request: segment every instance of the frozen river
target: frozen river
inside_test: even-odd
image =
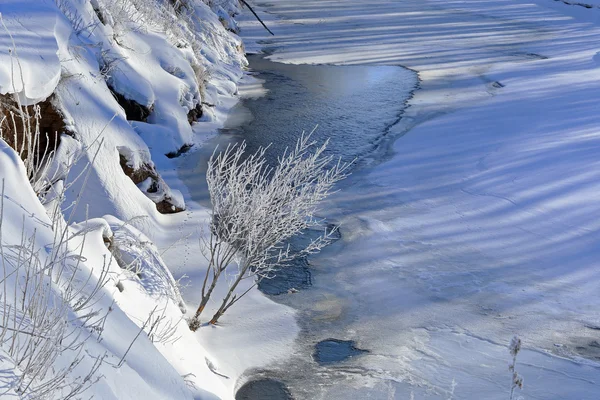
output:
[[[407,102],[418,85],[416,73],[400,66],[344,66],[322,65],[290,65],[270,61],[261,56],[249,56],[252,74],[262,85],[261,96],[248,96],[236,106],[220,136],[213,141],[213,146],[208,146],[192,155],[195,160],[185,161],[198,164],[198,171],[202,170],[215,144],[245,141],[249,152],[269,146],[267,157],[274,161],[288,146],[293,146],[302,133],[311,131],[318,125],[312,137],[318,143],[330,140],[327,152],[347,162],[354,162],[353,169],[355,173],[386,158],[389,144],[398,134],[390,134],[390,129],[400,121]],[[330,369],[336,370],[349,359],[367,352],[353,347],[353,338],[347,341],[335,338],[316,343],[313,338],[321,335],[333,323],[341,328],[344,322],[318,317],[324,313],[336,312],[346,300],[336,297],[344,291],[329,280],[333,275],[321,275],[316,267],[301,259],[274,279],[263,281],[260,288],[264,293],[273,295],[272,300],[290,305],[299,311],[298,320],[303,330],[297,343],[303,343],[299,358],[293,357],[288,361],[310,375],[299,378],[292,375],[282,376],[277,365],[273,371],[247,371],[255,379],[265,376],[280,379],[292,392],[307,390],[306,378],[317,379]],[[240,398],[264,398],[267,392],[279,399],[282,395],[281,386],[267,380],[260,380],[240,392]],[[196,200],[208,206],[208,200],[198,190]],[[203,174],[189,175],[193,179],[204,179]],[[287,294],[288,289],[293,288],[303,293]],[[189,187],[199,187],[198,182],[190,182]],[[323,296],[329,298],[329,302],[322,303]],[[319,356],[328,361],[319,363]],[[345,182],[338,188],[344,191]]]
[[[256,390],[267,387],[280,398],[313,399],[507,399],[510,389],[508,342],[515,333],[523,337],[525,348],[519,356],[517,371],[525,378],[525,389],[518,394],[527,399],[600,399],[600,358],[597,232],[597,176],[594,159],[598,118],[587,98],[595,95],[598,81],[588,36],[600,37],[597,27],[571,17],[572,10],[552,2],[495,0],[471,2],[377,0],[370,4],[356,0],[294,2],[290,0],[277,0],[265,5],[277,35],[268,44],[272,60],[305,64],[357,64],[351,66],[311,65],[283,65],[255,57],[251,61],[267,92],[242,102],[228,131],[230,140],[247,139],[254,147],[274,141],[273,153],[293,143],[297,134],[320,123],[316,138],[332,137],[331,149],[346,159],[360,158],[354,174],[340,185],[340,191],[326,202],[322,215],[341,227],[342,238],[318,255],[294,277],[301,291],[271,298],[295,309],[300,332],[293,348],[269,366],[247,370],[240,381],[264,380],[240,394],[240,398],[268,398]],[[422,79],[407,109],[405,103],[417,82],[414,69]],[[263,33],[257,27],[244,35],[259,39]]]
[[[301,260],[272,281],[266,281],[261,289],[275,301],[295,308],[301,331],[294,350],[286,360],[258,370],[247,370],[244,379],[250,382],[239,391],[238,399],[289,398],[305,399],[392,398],[404,399],[410,397],[444,399],[452,392],[453,383],[469,382],[469,386],[459,388],[468,399],[485,392],[485,398],[503,398],[510,377],[505,368],[509,358],[506,348],[452,327],[451,318],[460,306],[455,300],[481,290],[475,287],[494,278],[483,274],[477,276],[468,271],[435,271],[430,267],[395,266],[390,248],[356,247],[356,241],[382,230],[382,243],[386,241],[385,222],[372,216],[394,210],[398,197],[377,192],[382,189],[377,182],[368,179],[369,171],[389,154],[389,145],[403,133],[400,121],[408,100],[419,82],[412,71],[396,66],[364,66],[288,65],[269,61],[259,56],[250,56],[254,78],[262,81],[263,95],[245,99],[237,106],[217,143],[245,140],[250,150],[270,144],[269,157],[274,158],[295,142],[300,133],[320,124],[314,137],[318,142],[330,138],[330,152],[348,161],[357,159],[353,175],[340,185],[340,192],[327,204],[322,215],[340,224],[341,239],[308,262]],[[583,386],[595,384],[596,369],[561,360],[539,352],[525,351],[521,357],[527,363],[520,368],[529,376],[543,374],[542,382],[549,378],[560,381],[571,375]],[[425,252],[437,251],[424,244],[400,237],[395,241],[398,247]],[[462,358],[468,363],[464,370],[452,368],[451,358]],[[536,398],[545,399],[557,390],[553,385],[547,393],[543,383]],[[208,147],[194,155],[202,166],[210,152]],[[431,309],[450,310],[444,321]],[[300,289],[297,293],[286,294],[289,288]],[[435,350],[423,348],[425,343],[435,346]],[[481,308],[482,319],[489,312]]]
[[[294,308],[301,330],[295,349],[285,361],[264,368],[246,371],[247,385],[239,391],[238,399],[366,399],[451,398],[454,390],[457,398],[503,399],[510,385],[510,376],[505,368],[510,358],[506,347],[452,326],[452,318],[457,318],[460,300],[480,291],[483,284],[498,278],[453,266],[451,271],[416,264],[403,266],[394,263],[394,252],[402,248],[424,253],[437,251],[432,246],[404,237],[392,238],[386,235],[386,219],[377,217],[397,208],[398,197],[380,192],[382,186],[369,178],[370,170],[389,155],[389,145],[404,132],[401,116],[418,82],[412,71],[396,66],[368,66],[286,65],[252,55],[250,66],[267,91],[263,96],[247,99],[239,104],[220,140],[246,140],[250,149],[271,144],[269,155],[273,157],[295,142],[300,133],[318,123],[315,140],[331,140],[330,151],[346,160],[358,159],[353,175],[340,185],[340,192],[325,206],[324,215],[331,222],[340,223],[341,240],[307,262],[302,260],[272,281],[266,281],[261,289],[275,301]],[[520,373],[527,375],[530,399],[566,398],[574,391],[570,384],[577,384],[583,394],[595,391],[597,369],[526,349],[521,355]],[[361,236],[381,235],[381,242],[374,238],[368,246],[357,246]],[[377,248],[378,243],[389,243],[390,238],[397,248]],[[478,311],[483,319],[491,312],[483,307]],[[284,293],[288,288],[301,289],[294,293]],[[564,384],[547,385],[548,379]],[[455,367],[457,358],[462,361],[460,369]]]

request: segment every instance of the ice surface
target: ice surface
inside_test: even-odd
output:
[[[547,1],[411,1],[339,2],[339,7],[308,1],[302,5],[284,0],[270,2],[262,13],[277,37],[267,39],[256,22],[242,22],[242,36],[276,50],[269,59],[289,63],[316,63],[402,65],[417,71],[422,82],[402,120],[391,131],[400,137],[378,167],[353,174],[323,213],[340,225],[343,239],[314,259],[313,289],[290,296],[285,303],[299,310],[302,330],[291,362],[271,365],[272,376],[287,382],[293,394],[305,398],[396,398],[449,398],[454,378],[456,398],[504,398],[509,390],[507,344],[514,333],[521,335],[527,351],[523,352],[524,398],[566,398],[597,399],[600,389],[593,377],[599,366],[595,348],[598,305],[598,201],[600,169],[595,155],[600,144],[596,106],[598,99],[597,63],[598,11]],[[371,353],[331,369],[317,368],[307,356],[316,341],[331,337],[352,340]]]

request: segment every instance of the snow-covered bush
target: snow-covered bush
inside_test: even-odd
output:
[[[104,216],[113,234],[109,249],[121,269],[135,276],[146,293],[157,299],[171,301],[179,306],[183,314],[186,310],[178,285],[161,256],[157,248],[148,237],[129,223],[123,222],[112,216]]]
[[[104,24],[113,27],[114,36],[117,40],[123,35],[130,31],[144,32],[149,30],[165,33],[170,42],[178,47],[189,47],[199,39],[193,27],[193,8],[189,1],[151,0],[94,0],[95,8]]]
[[[0,282],[5,287],[0,296],[2,311],[0,322],[0,344],[5,362],[12,364],[14,379],[3,383],[2,395],[13,391],[23,399],[73,398],[88,389],[97,379],[96,373],[102,364],[104,356],[95,357],[86,374],[73,378],[71,374],[88,356],[83,350],[85,341],[102,333],[102,322],[106,316],[89,307],[96,293],[83,293],[81,287],[70,286],[55,281],[61,273],[72,278],[76,275],[72,269],[76,267],[65,262],[66,253],[57,260],[42,261],[34,248],[35,237],[23,236],[19,246],[1,246],[0,254],[5,275]],[[73,324],[73,308],[84,307],[88,313],[77,324]],[[11,300],[9,294],[14,296]]]
[[[105,354],[91,355],[84,351],[86,341],[93,338],[100,340],[105,320],[110,310],[101,311],[95,307],[101,292],[108,279],[108,260],[93,274],[84,272],[80,266],[86,259],[81,255],[87,231],[75,231],[69,228],[59,213],[54,214],[52,220],[47,216],[39,204],[34,207],[43,212],[36,218],[26,221],[24,217],[19,231],[14,219],[6,214],[7,202],[14,201],[5,190],[5,182],[3,178],[0,192],[0,360],[4,366],[10,368],[12,376],[3,378],[0,382],[0,396],[16,396],[21,399],[69,399],[77,397],[97,381],[97,372],[105,358]],[[0,140],[0,150],[6,154],[12,151]],[[14,193],[14,187],[10,187],[10,192]],[[11,203],[9,210],[15,209]],[[17,164],[16,156],[12,163]],[[24,188],[25,193],[32,190]]]
[[[245,155],[246,145],[230,146],[222,153],[214,153],[209,162],[207,173],[208,187],[213,208],[209,225],[210,233],[204,241],[205,251],[209,264],[204,280],[200,305],[189,325],[194,331],[199,325],[199,319],[219,279],[232,264],[237,267],[229,277],[229,290],[210,321],[213,325],[235,303],[263,279],[273,277],[278,269],[284,267],[297,257],[317,252],[332,240],[334,231],[326,229],[316,214],[319,203],[331,193],[335,184],[347,175],[348,164],[333,161],[332,156],[324,156],[327,143],[317,148],[309,135],[303,135],[297,143],[295,149],[285,153],[278,160],[278,165],[274,167],[269,166],[265,157],[266,149],[262,148],[253,154]],[[296,252],[292,252],[286,241],[310,228],[323,227],[323,234]],[[242,279],[255,279],[249,288],[237,294],[236,290]]]

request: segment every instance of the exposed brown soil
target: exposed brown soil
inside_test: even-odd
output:
[[[151,182],[145,191],[149,198],[155,202],[157,210],[163,214],[169,214],[184,211],[184,209],[175,205],[172,198],[168,195],[168,187],[156,170],[153,165],[148,164],[144,164],[140,167],[135,169],[130,166],[126,157],[122,154],[120,154],[120,164],[125,174],[137,185],[138,185],[150,178]]]
[[[18,152],[24,161],[29,155],[28,148],[32,148],[35,153],[35,161],[39,162],[46,155],[57,149],[60,143],[60,134],[69,133],[66,128],[63,115],[59,110],[55,96],[51,96],[46,100],[35,105],[20,107],[11,95],[0,95],[0,125],[2,139],[10,146]],[[35,138],[29,134],[36,132],[36,124],[39,128],[39,137]]]
[[[194,122],[198,121],[203,115],[203,113],[202,104],[198,103],[193,109],[189,111],[187,115],[188,121],[190,125]]]
[[[154,180],[158,180],[159,176],[154,167],[147,164],[142,165],[140,168],[136,169],[132,168],[128,163],[128,161],[124,155],[120,154],[120,164],[125,174],[137,185],[149,178],[151,178]]]
[[[139,103],[134,100],[128,99],[123,95],[118,92],[112,87],[108,86],[112,94],[117,101],[120,106],[124,109],[126,116],[127,120],[132,121],[146,122],[149,116],[153,110],[153,106],[147,107]]]

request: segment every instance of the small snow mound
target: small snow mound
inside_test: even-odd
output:
[[[59,15],[56,6],[52,3],[40,2],[36,0],[4,0],[2,3],[0,45],[0,94],[13,93],[20,94],[21,101],[26,104],[33,104],[45,99],[50,96],[56,87],[61,77],[61,66],[58,54],[59,49],[56,35],[62,31],[58,29]]]

